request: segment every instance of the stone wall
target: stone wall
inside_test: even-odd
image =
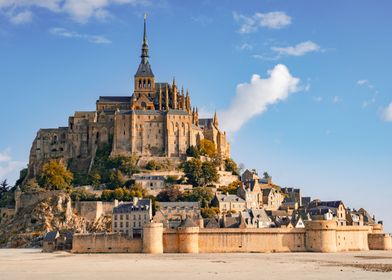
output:
[[[75,209],[78,215],[86,219],[87,221],[92,222],[96,221],[103,213],[102,201],[76,201],[75,204]]]
[[[223,253],[246,252],[299,252],[306,251],[305,244],[305,229],[277,229],[269,228],[267,229],[201,229],[199,233],[199,252],[204,253]]]
[[[208,229],[196,227],[189,227],[174,229],[163,229],[161,223],[146,224],[143,240],[126,238],[122,235],[75,235],[74,240],[74,252],[82,253],[91,252],[98,252],[169,253],[224,253],[247,252],[303,252],[307,251],[324,252],[365,251],[371,249],[380,249],[384,250],[391,249],[391,239],[389,235],[371,233],[371,228],[367,226],[352,226],[338,227],[334,221],[312,221],[306,223],[306,228],[295,228],[291,229],[285,228],[237,229]]]
[[[72,252],[75,253],[142,253],[142,239],[132,239],[121,233],[113,233],[107,234],[103,233],[101,234],[75,234],[73,237],[73,243]]]
[[[368,241],[369,249],[372,250],[392,250],[392,238],[390,234],[378,233],[370,233],[368,236]]]
[[[76,201],[74,207],[74,208],[78,215],[86,219],[87,221],[92,222],[96,221],[98,219],[103,215],[104,216],[111,215],[114,207],[118,206],[118,201],[116,200],[112,202],[92,201]]]

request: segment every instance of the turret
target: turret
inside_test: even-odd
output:
[[[175,80],[175,77],[173,77],[172,92],[172,100],[173,102],[172,107],[173,109],[177,109],[177,88]]]
[[[165,94],[165,100],[166,110],[169,110],[169,95],[168,90],[168,86],[166,83]]]
[[[160,84],[159,89],[159,98],[158,96],[159,102],[158,100],[159,104],[159,110],[162,110],[162,89]]]
[[[216,128],[218,128],[219,124],[218,117],[216,111],[215,112],[213,119],[213,123]]]
[[[181,93],[181,109],[185,110],[186,109],[186,105],[184,91],[183,87],[182,86]]]

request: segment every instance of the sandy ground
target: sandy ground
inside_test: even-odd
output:
[[[392,279],[392,252],[381,251],[359,252],[325,254],[315,253],[224,254],[204,254],[192,255],[176,254],[154,255],[132,254],[89,254],[75,255],[63,252],[58,252],[51,254],[41,252],[35,249],[0,249],[0,280],[11,280],[26,279],[30,280],[57,279],[110,279],[114,280],[127,279],[135,279],[139,280],[148,279],[188,280],[197,279],[266,279],[270,280],[279,279],[358,279]]]

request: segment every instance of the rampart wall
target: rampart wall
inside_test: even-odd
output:
[[[161,224],[157,223],[149,224],[144,229],[145,233],[142,240],[138,239],[129,239],[120,234],[110,234],[74,235],[74,253],[100,252],[165,253],[219,253],[250,252],[303,252],[307,251],[324,252],[365,251],[370,249],[391,250],[391,235],[372,233],[372,228],[368,226],[359,227],[353,226],[337,227],[335,221],[313,221],[306,223],[306,229],[269,228],[257,229],[201,229],[197,227],[190,227],[174,229],[163,229]]]
[[[107,234],[104,233],[100,234],[78,234],[74,235],[73,239],[73,243],[72,252],[77,253],[141,253],[143,248],[142,243],[142,239],[133,239],[123,234],[119,233],[111,233]]]

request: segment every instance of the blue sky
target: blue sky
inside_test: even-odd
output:
[[[284,186],[301,187],[304,195],[327,200],[340,199],[353,208],[364,207],[385,221],[387,229],[392,230],[391,204],[392,158],[392,89],[389,66],[392,62],[391,1],[286,1],[272,0],[246,1],[82,0],[0,0],[0,88],[1,104],[0,177],[15,181],[19,169],[27,163],[32,140],[39,128],[65,126],[68,118],[75,110],[93,110],[98,95],[131,95],[132,79],[139,63],[143,13],[148,12],[148,35],[152,68],[158,81],[171,81],[175,75],[177,83],[189,89],[193,103],[206,115],[218,111],[222,125],[229,132],[233,158],[247,167],[269,172],[276,183]]]

